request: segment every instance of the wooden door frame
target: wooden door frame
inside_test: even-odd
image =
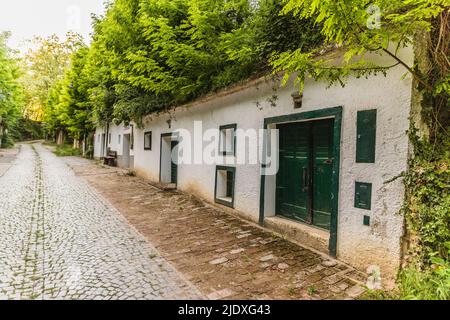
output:
[[[130,150],[131,145],[131,141],[132,137],[130,133],[126,133],[122,135],[122,163],[125,168],[131,168],[131,148]]]
[[[329,250],[330,256],[336,257],[337,253],[338,210],[339,202],[339,179],[341,138],[342,116],[342,106],[334,107],[286,115],[267,118],[264,119],[264,129],[267,130],[269,125],[282,123],[286,123],[302,121],[315,120],[330,118],[334,118],[333,135],[333,165],[331,187],[333,196],[333,201],[331,211]],[[264,226],[265,210],[265,176],[263,173],[265,168],[266,158],[266,150],[267,138],[265,135],[263,145],[263,155],[260,182],[259,224]]]
[[[168,138],[172,139],[169,141],[178,141],[179,137],[179,134],[176,132],[171,132],[169,133],[162,133],[160,137],[160,149],[159,151],[160,155],[159,174],[159,182],[162,183],[162,149],[163,139]],[[175,185],[178,186],[178,169],[177,172],[177,181]]]

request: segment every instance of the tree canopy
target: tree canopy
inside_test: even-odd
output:
[[[53,103],[52,96],[57,88],[63,88],[60,83],[71,65],[71,55],[75,51],[83,44],[80,36],[73,33],[69,33],[66,40],[61,40],[56,35],[52,35],[46,38],[40,37],[36,37],[30,41],[36,49],[30,49],[22,60],[22,68],[24,71],[21,81],[25,89],[25,99],[23,109],[24,116],[29,119],[44,123],[44,127],[51,132],[63,125],[58,119],[59,110],[56,109],[56,104]]]
[[[21,111],[23,96],[23,91],[19,79],[21,72],[19,67],[18,60],[6,45],[6,41],[10,34],[5,32],[0,34],[0,137],[1,141],[0,145],[9,145],[9,137],[5,132],[13,129],[21,115]]]
[[[312,19],[322,26],[320,32],[324,38],[323,45],[307,52],[299,49],[285,51],[272,57],[271,61],[275,72],[285,70],[285,81],[292,73],[297,72],[297,79],[302,86],[306,76],[318,80],[325,80],[331,83],[338,82],[345,86],[345,80],[349,75],[364,76],[376,73],[384,73],[390,68],[401,65],[414,77],[426,95],[436,96],[441,95],[436,110],[425,107],[431,114],[427,118],[440,118],[441,124],[448,121],[448,111],[450,92],[449,59],[450,53],[449,18],[450,0],[378,0],[368,2],[364,0],[283,0],[283,14],[292,14],[300,19]],[[424,47],[425,55],[416,58],[414,64],[409,65],[398,55],[399,49],[407,46]],[[340,49],[343,53],[343,60],[337,66],[333,58],[318,57],[320,51],[329,46]],[[389,66],[375,64],[366,58],[368,54],[381,54],[391,56],[396,63]],[[428,123],[436,131],[442,129],[438,123]],[[425,63],[430,65],[426,68],[420,67]]]
[[[119,122],[140,121],[144,115],[173,107],[262,72],[269,73],[269,58],[274,50],[309,49],[316,47],[323,38],[309,18],[299,22],[292,14],[280,15],[282,7],[277,0],[261,0],[258,5],[245,0],[116,0],[109,4],[105,17],[94,17],[94,29],[93,40],[90,46],[81,48],[73,57],[72,65],[64,80],[55,84],[49,96],[48,104],[59,111],[58,121],[62,121],[74,135],[89,118],[96,123],[115,121]],[[79,112],[76,120],[72,117],[81,108],[87,112],[81,116]]]

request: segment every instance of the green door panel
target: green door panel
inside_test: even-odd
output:
[[[333,119],[325,120],[286,124],[278,125],[280,141],[279,159],[280,163],[277,179],[276,200],[276,214],[295,220],[311,224],[324,229],[330,229],[331,211],[332,206],[331,183],[333,158],[332,160]]]
[[[312,132],[313,136],[313,182],[313,192],[312,196],[313,200],[312,208],[313,222],[315,226],[329,230],[330,228],[332,205],[332,193],[331,186],[333,159],[333,128],[334,124],[332,119],[327,120],[315,121],[314,123]]]
[[[305,222],[309,220],[308,215],[308,193],[307,182],[303,179],[308,179],[308,176],[304,174],[308,167],[309,156],[308,143],[309,136],[308,132],[309,128],[307,124],[289,124],[280,126],[280,168],[277,178],[277,212],[282,215],[292,219],[299,220]]]

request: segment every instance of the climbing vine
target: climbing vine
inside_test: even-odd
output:
[[[301,18],[313,18],[323,26],[321,31],[325,38],[324,46],[305,52],[297,50],[281,52],[273,56],[272,62],[275,72],[285,71],[284,82],[295,72],[301,89],[306,77],[328,81],[330,85],[337,83],[345,86],[348,76],[365,77],[375,74],[386,74],[389,69],[401,64],[414,80],[416,103],[420,105],[420,113],[412,117],[409,133],[412,149],[408,171],[403,174],[406,192],[405,203],[402,212],[406,219],[405,259],[404,268],[399,277],[400,298],[450,298],[450,266],[449,261],[450,239],[450,142],[449,134],[450,88],[449,62],[450,52],[449,0],[379,0],[370,2],[359,0],[285,0],[283,13],[292,13]],[[416,61],[411,66],[399,57],[399,49],[408,46],[415,47]],[[378,65],[365,58],[367,54],[389,55],[395,62],[391,65]],[[374,7],[379,11],[377,26],[368,24],[373,17]],[[342,58],[340,64],[336,64],[337,55],[323,55],[328,51],[335,52],[337,48]]]
[[[450,299],[450,138],[449,133],[450,89],[449,80],[450,32],[449,13],[448,9],[432,20],[433,28],[425,37],[424,44],[426,48],[424,58],[428,60],[428,64],[423,72],[424,77],[434,90],[428,90],[420,86],[418,88],[424,97],[421,103],[422,118],[429,130],[426,134],[420,134],[412,124],[409,134],[414,153],[409,162],[409,169],[405,176],[406,199],[403,211],[406,219],[407,227],[407,242],[408,248],[405,259],[405,269],[401,271],[399,279],[401,293],[406,298],[437,299]]]

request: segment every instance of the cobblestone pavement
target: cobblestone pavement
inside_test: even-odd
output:
[[[7,149],[0,149],[0,177],[2,177],[11,166],[19,150],[16,146],[15,148]]]
[[[74,175],[67,165],[40,144],[29,145],[24,144],[13,165],[0,179],[0,299],[182,299],[201,298],[200,292],[178,272],[101,196],[84,181]]]
[[[84,178],[117,208],[159,251],[169,261],[192,282],[210,299],[356,299],[363,293],[366,275],[346,265],[288,241],[267,230],[242,220],[215,206],[210,205],[181,192],[165,191],[158,189],[147,180],[137,177],[130,177],[125,170],[101,166],[81,158],[70,157],[65,160],[79,176]]]

